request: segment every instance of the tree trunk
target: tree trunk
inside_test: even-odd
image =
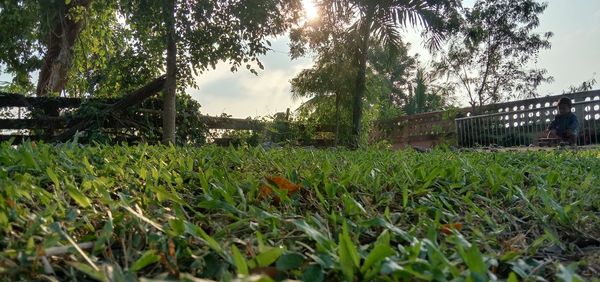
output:
[[[339,141],[340,119],[340,110],[341,98],[341,94],[338,92],[336,92],[335,95],[335,117],[336,121],[335,128],[335,135],[334,146],[338,147]]]
[[[485,94],[485,89],[487,85],[487,81],[490,73],[490,69],[492,66],[492,54],[495,53],[496,48],[497,44],[492,45],[494,46],[489,47],[490,49],[488,52],[486,62],[485,72],[484,73],[482,82],[479,89],[477,93],[479,98],[479,107],[481,108],[484,106],[485,102],[484,96]],[[488,44],[490,44],[489,41]]]
[[[162,140],[163,144],[175,144],[176,134],[176,74],[177,70],[176,61],[177,56],[175,26],[175,4],[176,0],[165,0],[164,2],[163,9],[164,19],[167,30],[166,40],[167,42],[167,70],[163,101],[163,135]]]
[[[360,30],[361,41],[357,51],[358,62],[359,66],[357,74],[355,94],[353,98],[352,133],[352,142],[351,146],[354,148],[358,148],[360,141],[360,131],[362,115],[362,101],[366,86],[366,72],[369,46],[370,42],[370,36],[373,14],[372,7],[368,7],[364,23]]]
[[[83,20],[75,22],[68,16],[70,11],[83,8],[84,10],[89,7],[91,0],[73,0],[68,5],[64,5],[65,1],[60,1],[57,15],[53,24],[53,29],[49,32],[46,45],[47,49],[43,60],[43,64],[39,74],[36,94],[40,97],[47,96],[51,93],[59,93],[63,91],[68,81],[68,72],[71,65],[73,54],[73,47],[82,29]]]

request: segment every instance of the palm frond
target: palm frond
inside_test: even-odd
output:
[[[439,49],[446,36],[447,27],[446,20],[448,16],[453,14],[454,9],[461,4],[455,0],[438,1],[428,0],[394,0],[388,9],[384,10],[384,15],[387,20],[392,22],[397,28],[402,27],[422,28],[426,31],[422,32],[426,39],[426,46],[430,49]]]
[[[393,54],[398,51],[403,45],[402,38],[400,30],[396,24],[389,18],[375,18],[373,27],[374,31],[374,39],[381,45]]]

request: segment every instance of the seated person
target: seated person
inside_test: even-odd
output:
[[[569,98],[561,98],[558,102],[558,113],[546,131],[547,138],[555,138],[567,142],[571,145],[575,145],[577,141],[578,131],[578,121],[576,115],[571,112],[572,103]]]

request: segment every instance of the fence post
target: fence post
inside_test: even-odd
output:
[[[51,117],[49,118],[55,117],[59,117],[60,113],[60,109],[57,104],[58,103],[50,102],[48,103],[47,103],[41,107],[42,112],[42,116]],[[53,128],[48,128],[44,130],[44,131],[41,139],[46,141],[50,140],[54,137],[55,129]]]
[[[454,123],[456,135],[457,146],[460,147],[462,147],[462,135],[460,131],[458,123],[459,123],[459,120],[455,118],[454,121]]]

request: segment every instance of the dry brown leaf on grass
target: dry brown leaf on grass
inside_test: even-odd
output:
[[[298,185],[285,178],[280,176],[276,176],[272,177],[266,176],[265,178],[267,182],[262,184],[260,190],[259,194],[259,198],[267,198],[273,194],[273,190],[271,186],[278,188],[278,189],[287,191],[287,195],[290,195],[298,191],[302,187]],[[279,199],[275,194],[274,198],[279,201]]]
[[[445,224],[441,226],[439,230],[443,233],[447,235],[448,235],[452,234],[452,230],[454,229],[458,231],[460,231],[462,228],[462,223],[454,223],[450,224]]]
[[[520,253],[524,250],[528,248],[527,239],[527,238],[526,234],[525,234],[520,233],[515,236],[505,241],[501,244],[503,250],[506,251],[510,251],[518,253]]]

